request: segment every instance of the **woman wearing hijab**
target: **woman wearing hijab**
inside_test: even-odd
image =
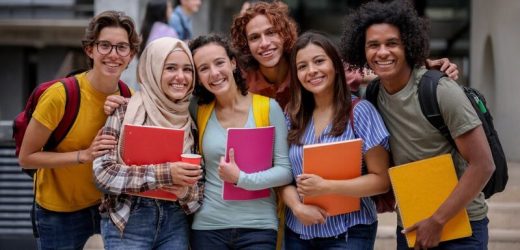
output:
[[[203,186],[201,166],[182,162],[172,162],[140,166],[127,166],[120,157],[121,145],[121,136],[125,124],[132,124],[181,129],[185,130],[183,153],[195,153],[195,144],[192,129],[194,125],[188,111],[189,99],[194,88],[194,69],[192,55],[185,43],[175,38],[165,37],[151,42],[142,53],[138,67],[138,79],[141,91],[134,94],[128,103],[120,106],[107,120],[101,134],[114,136],[118,143],[106,154],[96,159],[94,163],[94,175],[97,186],[105,193],[101,207],[102,216],[101,231],[106,249],[188,249],[188,224],[187,215],[196,211],[201,206]],[[176,202],[141,197],[128,194],[150,190],[158,188],[168,189],[179,198]]]

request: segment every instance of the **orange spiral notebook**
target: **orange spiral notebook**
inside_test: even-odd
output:
[[[401,218],[404,228],[410,227],[416,223],[431,216],[449,196],[458,182],[452,158],[449,153],[438,156],[393,167],[389,169],[389,173],[393,189]],[[472,232],[466,209],[461,209],[454,217],[445,224],[440,241],[446,241],[471,236]],[[416,239],[416,231],[405,234],[409,248],[414,247]]]
[[[303,172],[307,174],[315,174],[320,176],[325,179],[342,180],[355,178],[361,176],[362,154],[362,139],[354,139],[345,141],[307,145],[303,145]],[[319,196],[310,196],[303,199],[304,204],[309,204],[318,206],[326,210],[329,215],[332,216],[360,210],[360,198],[341,195],[321,195]]]
[[[123,145],[122,149],[121,156],[126,165],[145,165],[181,161],[181,155],[183,151],[184,135],[184,130],[151,126],[137,125],[133,125],[125,124],[122,141]],[[133,195],[157,199],[168,200],[174,201],[178,199],[174,194],[160,189],[156,189],[138,193],[130,193]]]

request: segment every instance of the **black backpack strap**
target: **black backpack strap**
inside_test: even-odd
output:
[[[120,90],[120,95],[126,98],[130,98],[132,95],[131,91],[127,84],[126,85],[123,81],[119,80],[118,84],[119,92]]]
[[[380,87],[380,83],[379,78],[375,78],[377,79],[372,80],[368,85],[365,92],[365,99],[372,103],[373,106],[377,109],[378,109],[378,106],[377,101]]]
[[[422,113],[426,118],[451,144],[455,146],[453,138],[451,137],[450,132],[443,118],[439,108],[437,97],[437,89],[438,83],[441,78],[445,76],[445,73],[435,70],[428,70],[422,77],[419,84],[418,89],[418,97]]]

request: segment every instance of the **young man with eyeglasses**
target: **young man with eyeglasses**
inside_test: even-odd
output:
[[[83,47],[90,60],[91,70],[75,75],[80,91],[80,104],[76,119],[69,132],[54,150],[48,151],[42,149],[65,114],[66,93],[64,85],[58,82],[47,89],[41,96],[26,131],[19,155],[20,166],[39,170],[35,175],[35,214],[36,228],[39,235],[37,242],[39,249],[82,249],[89,237],[99,232],[100,217],[98,209],[102,195],[93,182],[92,160],[105,153],[113,146],[99,146],[102,139],[114,139],[110,136],[102,136],[98,133],[105,123],[107,117],[103,111],[103,105],[107,96],[121,93],[117,85],[122,73],[138,50],[140,40],[136,32],[133,20],[122,12],[106,11],[94,17],[90,22],[83,40]]]

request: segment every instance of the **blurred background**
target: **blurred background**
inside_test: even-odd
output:
[[[0,92],[0,249],[32,249],[34,245],[28,211],[32,202],[32,184],[29,178],[21,174],[12,146],[11,133],[12,120],[23,108],[27,98],[38,83],[61,77],[73,70],[87,67],[87,61],[81,47],[81,40],[89,19],[96,14],[109,9],[121,10],[133,17],[139,29],[142,21],[147,0],[0,0]],[[508,158],[512,162],[520,162],[520,140],[517,132],[520,122],[520,99],[516,96],[520,91],[520,85],[516,75],[520,65],[517,61],[520,56],[520,31],[517,25],[520,21],[520,1],[514,0],[487,1],[483,0],[414,0],[418,14],[429,19],[431,26],[431,58],[447,57],[459,67],[460,74],[459,83],[472,86],[482,91],[486,97]],[[286,0],[301,32],[311,29],[325,31],[338,42],[343,27],[344,17],[366,1],[360,0]],[[201,10],[193,16],[194,36],[213,32],[228,34],[232,19],[240,10],[244,0],[202,0]],[[135,68],[138,63],[134,60],[121,78],[130,85],[135,87]],[[508,232],[517,250],[520,240],[520,226],[515,226]],[[519,211],[520,207],[515,202],[512,209]]]

